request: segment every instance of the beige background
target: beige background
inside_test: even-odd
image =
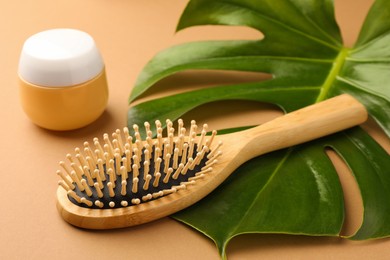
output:
[[[147,61],[158,51],[177,43],[205,39],[256,38],[258,33],[245,28],[219,28],[212,27],[192,28],[174,35],[176,23],[187,1],[181,0],[146,0],[142,1],[128,0],[0,0],[0,86],[2,91],[0,115],[1,123],[1,149],[0,244],[0,259],[73,259],[82,257],[86,259],[185,259],[218,259],[217,251],[212,241],[187,227],[169,218],[133,228],[107,231],[88,231],[75,228],[65,223],[56,212],[55,202],[58,161],[84,141],[126,125],[127,97],[138,74]],[[57,27],[69,27],[84,30],[94,37],[105,59],[110,87],[110,98],[107,110],[99,120],[88,127],[75,131],[63,133],[46,131],[35,126],[25,116],[19,104],[16,72],[20,49],[25,39],[38,31]],[[279,235],[248,235],[233,239],[228,248],[229,259],[369,259],[386,259],[390,244],[389,239],[367,242],[352,242],[336,238],[319,238]],[[221,113],[230,112],[233,119],[253,123],[246,120],[254,115],[258,116],[255,122],[259,123],[276,115],[269,106],[255,104],[241,105],[240,113],[229,110],[226,102],[212,108],[214,112],[206,115],[204,107],[190,114],[210,123],[214,127],[226,126],[231,121],[221,117]],[[350,45],[354,42],[363,19],[372,0],[336,0],[337,16],[342,28],[346,44]],[[359,223],[360,202],[356,194],[356,188],[344,166],[339,165],[347,196],[347,223],[343,233],[351,233]],[[217,81],[215,73],[206,73],[203,78],[195,78],[192,73],[188,74],[194,82],[178,77],[167,81],[177,84],[196,85],[208,80]],[[368,130],[390,151],[390,141],[369,123]],[[226,81],[244,80],[238,75],[226,75]],[[259,108],[264,108],[265,114],[258,112]]]

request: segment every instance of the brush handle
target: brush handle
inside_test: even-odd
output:
[[[358,125],[366,121],[368,115],[364,106],[350,95],[345,94],[317,103],[287,114],[257,127],[244,131],[240,137],[241,141],[245,143],[243,150],[246,154],[248,159],[273,151],[292,146],[316,139],[348,128]]]

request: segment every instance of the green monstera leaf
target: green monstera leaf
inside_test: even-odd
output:
[[[265,102],[277,105],[286,113],[343,93],[351,94],[364,104],[372,117],[388,136],[390,136],[390,22],[390,6],[387,0],[375,1],[365,21],[358,39],[353,49],[344,47],[338,26],[334,18],[334,6],[331,0],[318,1],[314,0],[301,1],[295,0],[192,0],[188,4],[178,24],[178,30],[199,25],[222,25],[247,26],[262,32],[265,38],[255,40],[213,41],[191,42],[166,49],[156,55],[141,72],[129,98],[128,125],[147,121],[177,119],[193,109],[207,103],[224,100],[241,100]],[[241,166],[217,190],[195,205],[178,213],[174,217],[200,231],[215,241],[222,257],[225,257],[226,244],[235,236],[246,233],[276,233],[339,236],[344,219],[343,191],[336,171],[325,150],[332,149],[348,165],[360,189],[364,210],[363,221],[358,231],[347,238],[358,240],[380,238],[390,236],[390,155],[364,131],[357,127],[346,131],[302,145],[271,153],[254,159]],[[189,69],[205,69],[258,72],[271,74],[273,78],[266,80],[203,88],[142,102],[133,103],[158,81],[170,75]]]

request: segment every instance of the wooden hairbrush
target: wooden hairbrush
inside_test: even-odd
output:
[[[164,217],[183,209],[197,202],[216,188],[239,166],[250,159],[263,154],[309,141],[363,123],[367,118],[367,112],[364,106],[352,97],[344,94],[284,115],[262,125],[244,131],[218,136],[214,130],[211,135],[206,135],[207,125],[197,135],[197,126],[193,120],[189,129],[184,128],[182,120],[178,120],[178,125],[176,131],[171,121],[167,120],[165,131],[160,122],[156,120],[157,138],[153,139],[149,124],[145,122],[146,140],[141,140],[139,127],[134,125],[134,136],[130,136],[127,127],[112,134],[112,139],[105,133],[102,143],[95,137],[93,146],[85,141],[83,150],[75,148],[76,155],[67,155],[67,163],[60,161],[61,170],[56,172],[61,178],[57,192],[57,207],[64,220],[75,226],[92,229],[108,229],[126,227],[140,224]]]

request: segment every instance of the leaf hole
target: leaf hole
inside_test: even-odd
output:
[[[234,39],[247,40],[260,40],[264,38],[264,34],[257,30],[253,28],[247,26],[219,25],[210,25],[206,26],[195,26],[187,28],[183,30],[179,31],[175,37],[175,40],[179,40],[181,42],[187,42],[189,38],[194,38],[193,35],[197,35],[195,40],[199,39],[206,40],[230,40]]]
[[[284,114],[277,106],[265,103],[255,101],[233,100],[224,100],[222,101],[217,101],[202,105],[190,111],[183,116],[183,120],[197,119],[198,124],[207,123],[210,127],[210,129],[224,129],[249,126],[259,125]]]
[[[345,217],[342,229],[340,233],[341,236],[349,236],[354,234],[359,228],[362,224],[363,220],[363,202],[361,196],[360,190],[356,181],[351,171],[347,165],[341,157],[332,149],[328,148],[326,152],[333,164],[339,176],[344,195],[344,199]]]
[[[143,93],[139,99],[132,103],[134,105],[145,101],[185,92],[207,88],[218,86],[223,86],[255,82],[261,82],[272,78],[271,74],[256,72],[230,71],[215,70],[187,70],[176,73],[165,78],[156,83],[144,93]]]
[[[368,134],[390,154],[390,139],[383,130],[376,122],[372,117],[369,117],[367,121],[363,124],[361,126]]]

